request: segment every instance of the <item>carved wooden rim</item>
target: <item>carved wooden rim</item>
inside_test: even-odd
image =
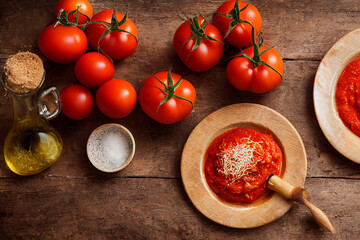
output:
[[[349,159],[357,163],[360,163],[360,138],[348,129],[344,124],[339,115],[336,107],[335,92],[338,79],[343,70],[355,57],[359,55],[360,49],[360,29],[356,29],[356,30],[346,35],[333,45],[322,60],[318,68],[315,78],[313,95],[315,112],[320,126],[325,136],[334,148],[340,153]]]
[[[296,130],[287,119],[275,111],[265,106],[254,104],[235,104],[220,109],[209,115],[197,125],[190,135],[184,147],[181,162],[181,174],[183,183],[186,191],[191,201],[199,211],[210,219],[220,224],[231,227],[238,228],[251,228],[260,226],[271,222],[283,216],[291,207],[291,202],[276,193],[271,196],[269,200],[263,202],[244,205],[228,203],[220,200],[212,191],[209,187],[206,181],[203,169],[204,165],[203,161],[205,152],[208,146],[215,137],[228,130],[237,127],[249,127],[254,128],[267,129],[271,131],[275,139],[280,142],[283,152],[286,166],[284,170],[282,178],[295,186],[303,187],[305,181],[307,168],[307,162],[305,149],[302,141]]]

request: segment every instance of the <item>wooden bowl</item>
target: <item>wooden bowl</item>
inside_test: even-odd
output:
[[[227,130],[238,127],[270,132],[281,148],[284,156],[285,165],[282,174],[282,178],[295,186],[303,187],[305,181],[307,168],[307,162],[305,149],[301,139],[296,130],[287,119],[275,111],[265,106],[254,104],[243,104],[231,105],[220,109],[209,115],[197,125],[190,135],[184,147],[181,162],[181,174],[183,183],[186,191],[191,201],[199,211],[210,219],[220,224],[231,227],[238,228],[251,228],[260,226],[271,222],[277,219],[283,215],[290,209],[292,202],[288,200],[276,193],[270,195],[257,202],[248,204],[237,204],[224,201],[220,199],[211,189],[206,182],[204,170],[204,155],[212,140]]]
[[[337,82],[340,75],[346,66],[360,54],[360,29],[356,29],[356,30],[346,35],[333,45],[322,60],[318,68],[315,78],[313,95],[315,112],[320,126],[325,136],[334,148],[343,155],[349,159],[357,163],[360,163],[360,138],[345,126],[339,115],[336,107],[335,94]]]
[[[123,126],[119,124],[112,123],[102,125],[95,129],[90,135],[87,144],[87,154],[90,161],[97,169],[104,172],[111,173],[116,172],[123,169],[130,163],[134,156],[135,152],[135,141],[133,136],[129,130]],[[101,151],[103,147],[104,139],[108,134],[115,134],[123,137],[124,141],[122,143],[128,147],[129,153],[127,159],[123,162],[109,162],[109,160]]]

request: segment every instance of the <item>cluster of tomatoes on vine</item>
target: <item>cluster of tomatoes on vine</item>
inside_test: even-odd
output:
[[[111,9],[101,11],[93,16],[93,9],[90,3],[86,0],[60,0],[55,7],[55,14],[57,21],[47,26],[40,34],[38,42],[40,50],[47,58],[56,63],[65,64],[76,62],[74,70],[76,78],[82,84],[75,84],[65,87],[60,94],[62,112],[68,117],[75,120],[79,120],[84,119],[90,115],[94,109],[95,103],[93,95],[89,89],[98,89],[96,92],[96,104],[101,112],[113,119],[124,117],[131,113],[135,106],[137,101],[137,97],[135,89],[129,82],[121,79],[113,79],[115,72],[113,61],[119,60],[123,60],[133,54],[137,47],[138,43],[138,32],[134,23],[124,15]],[[87,52],[88,49],[94,52]]]
[[[79,120],[89,117],[94,107],[94,97],[88,88],[97,89],[95,100],[100,111],[110,118],[117,119],[124,117],[130,114],[136,106],[137,94],[133,86],[127,81],[120,79],[113,79],[115,71],[113,61],[123,60],[133,54],[138,44],[138,33],[135,24],[125,15],[110,9],[104,10],[94,15],[92,7],[88,0],[60,0],[55,8],[56,22],[46,27],[40,34],[38,43],[41,51],[47,58],[57,63],[66,64],[75,62],[75,76],[82,85],[78,84],[71,85],[63,89],[60,94],[63,114],[72,119]],[[255,39],[261,28],[262,20],[259,12],[253,5],[237,0],[231,0],[223,3],[214,14],[213,24],[209,23],[201,16],[190,18],[186,21],[176,30],[173,40],[173,46],[181,61],[192,71],[201,72],[206,71],[215,66],[223,56],[225,41],[229,44],[241,49],[247,48],[229,62],[227,69],[228,79],[232,85],[238,89],[261,93],[274,89],[281,81],[283,70],[283,63],[281,57],[274,49],[263,46],[259,46]],[[142,109],[145,113],[158,122],[166,124],[174,123],[183,119],[191,113],[196,97],[195,89],[191,83],[170,70],[157,73],[147,78],[144,82],[139,93],[139,102]],[[86,52],[88,48],[94,52]]]
[[[228,44],[236,48],[240,49],[240,53],[230,60],[227,66],[227,77],[230,83],[236,88],[243,91],[250,91],[256,93],[264,93],[272,90],[278,86],[282,80],[283,68],[283,62],[281,57],[275,49],[262,45],[262,40],[260,33],[262,22],[262,18],[257,8],[251,4],[236,0],[230,0],[223,3],[216,11],[213,16],[212,24],[208,22],[201,15],[191,19],[185,23],[176,31],[173,42],[175,50],[184,64],[190,69],[197,72],[201,72],[206,71],[215,66],[221,59],[223,55],[225,45],[224,40]],[[187,31],[191,28],[191,32]]]

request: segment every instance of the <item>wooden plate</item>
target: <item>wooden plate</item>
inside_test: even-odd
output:
[[[335,96],[335,92],[338,79],[343,70],[360,52],[360,28],[342,37],[338,42],[334,44],[324,57],[319,66],[315,77],[314,88],[314,105],[317,118],[321,129],[328,140],[336,150],[349,159],[360,164],[360,138],[350,131],[344,124],[339,116],[336,106]]]
[[[282,149],[284,155],[285,165],[282,178],[295,186],[303,186],[306,178],[307,164],[305,148],[299,135],[296,130],[287,119],[275,111],[265,106],[254,104],[235,104],[220,109],[209,115],[197,125],[190,135],[183,149],[181,164],[181,174],[183,183],[186,191],[191,201],[199,211],[210,219],[220,224],[231,227],[238,228],[251,228],[260,226],[276,220],[287,212],[291,206],[291,202],[276,193],[267,198],[259,202],[248,204],[236,204],[227,202],[220,200],[207,184],[204,172],[204,155],[207,148],[214,138],[226,131],[230,129],[238,127],[270,132],[276,141]]]

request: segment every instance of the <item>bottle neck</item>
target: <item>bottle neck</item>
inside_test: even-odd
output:
[[[12,95],[13,100],[14,114],[14,119],[22,119],[34,116],[38,116],[37,96],[36,92],[35,94],[27,95]]]

